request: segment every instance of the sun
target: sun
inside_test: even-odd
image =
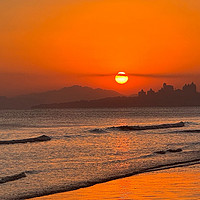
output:
[[[118,72],[118,73],[115,77],[115,81],[120,84],[124,84],[128,81],[128,77],[125,72]]]

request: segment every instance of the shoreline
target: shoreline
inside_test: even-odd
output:
[[[65,199],[72,200],[95,200],[128,199],[155,199],[157,198],[171,200],[177,199],[186,200],[196,200],[200,198],[200,193],[199,189],[200,185],[199,178],[200,180],[200,163],[192,165],[166,169],[139,174],[132,176],[121,178],[103,183],[96,184],[92,186],[71,191],[53,194],[41,197],[31,198],[31,200],[61,200]]]
[[[187,161],[182,162],[178,162],[171,164],[166,165],[162,165],[148,169],[143,170],[139,172],[135,172],[128,174],[124,175],[120,175],[117,177],[112,177],[108,179],[104,180],[103,179],[98,181],[83,183],[82,185],[76,186],[71,186],[71,188],[64,188],[58,191],[52,191],[49,193],[38,195],[34,195],[34,197],[29,196],[23,197],[21,198],[24,199],[28,199],[37,200],[45,198],[47,196],[56,195],[61,193],[72,192],[79,190],[84,189],[90,188],[100,184],[106,184],[113,181],[117,181],[117,180],[126,178],[133,177],[136,175],[140,175],[144,174],[145,175],[151,173],[157,172],[158,173],[161,171],[179,168],[182,168],[195,165],[199,165],[200,167],[200,159],[196,159],[189,162]]]

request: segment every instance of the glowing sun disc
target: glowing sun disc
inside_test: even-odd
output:
[[[115,81],[120,84],[124,84],[128,81],[128,77],[125,72],[118,72],[118,73],[115,77]]]

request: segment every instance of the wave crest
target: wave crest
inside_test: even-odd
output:
[[[18,180],[19,179],[27,177],[26,176],[25,172],[24,172],[10,176],[8,176],[0,178],[0,184],[6,183],[12,181]]]
[[[177,122],[179,123],[163,124],[157,125],[141,126],[124,126],[110,127],[106,129],[111,130],[129,131],[136,131],[145,130],[160,129],[174,128],[183,127],[185,126],[185,123],[183,122]]]
[[[14,140],[10,140],[0,141],[0,145],[17,144],[18,143],[27,143],[40,142],[52,140],[51,139],[49,136],[43,135],[38,137],[25,139]]]

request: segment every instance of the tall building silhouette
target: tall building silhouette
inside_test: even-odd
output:
[[[185,84],[182,89],[185,95],[186,94],[187,95],[188,94],[189,95],[196,94],[197,93],[196,89],[196,85],[192,82],[191,84]]]

